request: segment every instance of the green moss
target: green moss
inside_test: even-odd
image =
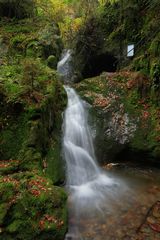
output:
[[[66,194],[62,189],[58,187],[54,187],[49,179],[48,180],[44,177],[40,176],[34,174],[34,177],[27,178],[23,178],[18,181],[13,178],[9,178],[8,181],[10,181],[10,186],[16,184],[17,192],[17,197],[14,195],[4,198],[5,193],[1,190],[1,201],[5,202],[14,199],[10,208],[5,208],[0,216],[1,216],[3,229],[0,235],[1,237],[6,236],[6,239],[9,239],[14,233],[14,238],[18,239],[42,239],[47,236],[53,239],[57,237],[56,239],[62,239],[66,230]],[[6,183],[2,184],[9,190]],[[3,202],[0,206],[3,207]],[[1,180],[3,181],[3,177]]]
[[[10,233],[14,233],[18,231],[20,228],[21,230],[22,222],[21,220],[17,220],[13,221],[7,228],[7,231]]]
[[[32,42],[31,40],[27,46],[26,51],[26,56],[31,57],[39,58],[43,56],[43,49],[39,42],[37,40],[33,40]]]
[[[18,48],[16,47],[20,46],[20,44],[24,44],[23,43],[26,39],[26,35],[22,33],[17,35],[11,39],[10,44],[12,48]]]
[[[28,134],[27,133],[28,129],[27,124],[27,117],[24,113],[16,118],[13,119],[9,121],[6,127],[2,130],[0,138],[1,144],[1,159],[5,160],[6,159],[17,159],[18,154],[23,145],[23,143]],[[16,132],[16,136],[15,134]]]
[[[46,157],[47,167],[46,171],[47,175],[51,178],[54,184],[56,184],[63,183],[64,181],[64,163],[62,159],[61,152],[61,144],[59,136],[57,140],[56,138],[52,143],[50,148]]]
[[[125,72],[113,73],[109,75],[104,73],[100,76],[85,80],[78,84],[76,87],[80,95],[86,100],[94,106],[96,110],[100,111],[103,117],[103,121],[115,121],[114,117],[111,118],[110,115],[115,115],[118,113],[119,119],[123,118],[124,113],[128,114],[129,121],[133,123],[136,128],[133,135],[130,138],[127,144],[127,149],[128,147],[137,151],[141,151],[145,152],[149,155],[150,159],[158,159],[160,151],[159,137],[160,131],[159,133],[158,107],[153,100],[150,93],[149,87],[149,80],[144,74],[132,72]],[[106,154],[111,154],[108,156],[112,157],[112,149],[107,148],[107,146],[114,148],[114,144],[111,143],[112,139],[115,143],[115,139],[113,135],[113,139],[111,138],[105,139],[105,141],[103,149]],[[106,122],[104,128],[101,134],[103,135],[104,130],[109,127]],[[121,121],[119,121],[119,128],[123,130],[123,124],[121,127]],[[155,71],[153,67],[153,76]],[[117,145],[116,143],[117,150],[119,151]],[[157,70],[157,63],[156,68]]]
[[[64,173],[62,169],[62,165],[60,157],[60,141],[54,141],[54,145],[50,144],[52,138],[53,130],[55,135],[59,128],[59,126],[55,125],[61,114],[66,102],[66,95],[62,86],[56,83],[48,94],[44,101],[41,102],[41,105],[36,108],[33,105],[21,113],[17,121],[12,118],[10,120],[3,131],[3,133],[9,133],[9,135],[3,135],[5,142],[3,151],[6,158],[6,161],[1,162],[0,170],[3,175],[8,174],[12,174],[11,176],[7,175],[7,180],[2,183],[0,181],[0,194],[1,204],[7,203],[9,207],[0,215],[3,228],[3,230],[0,234],[0,238],[5,239],[11,239],[14,234],[14,238],[21,239],[46,239],[47,236],[51,239],[62,239],[66,231],[67,220],[66,195],[62,188],[53,187],[53,183],[61,183],[64,177]],[[43,159],[47,159],[49,170],[48,169],[45,177],[41,178],[43,167]],[[9,163],[7,160],[9,156],[17,158],[18,162],[4,166]],[[52,183],[46,176],[47,176],[54,181]],[[15,173],[19,170],[23,172]],[[46,216],[50,216],[48,221]],[[13,139],[15,136],[16,131],[16,139]],[[32,181],[31,185],[27,184]],[[36,182],[38,178],[40,182]],[[10,150],[7,152],[7,147]],[[58,98],[58,104],[56,104]],[[37,171],[39,175],[36,175]],[[5,192],[7,189],[7,195]]]
[[[5,178],[2,177],[0,180],[0,202],[1,204],[6,203],[7,203],[12,200],[12,199],[16,193],[16,188],[14,182],[10,181],[7,181],[7,178],[3,177]],[[3,182],[1,182],[2,180]],[[4,181],[3,180],[4,178]]]
[[[152,57],[158,57],[160,53],[160,35],[157,35],[156,38],[155,37],[151,43],[150,48],[149,46],[149,51]]]
[[[61,115],[66,105],[67,99],[66,94],[62,85],[57,79],[56,71],[47,66],[47,59],[50,54],[55,54],[56,62],[60,54],[62,45],[57,30],[54,30],[54,26],[44,19],[27,19],[19,21],[0,22],[0,43],[5,44],[7,50],[2,57],[2,63],[0,67],[1,74],[0,79],[0,126],[2,130],[0,138],[1,147],[0,152],[0,223],[0,239],[22,239],[26,240],[37,239],[53,239],[62,240],[66,231],[67,221],[66,195],[63,189],[52,185],[62,183],[64,178],[64,174],[60,156],[60,140],[58,140],[60,132],[62,120]],[[44,162],[47,159],[49,171],[45,169]]]
[[[0,225],[2,225],[4,221],[4,219],[7,213],[7,203],[1,203],[0,206]]]
[[[15,22],[12,23],[14,24],[6,24],[2,27],[4,27],[5,32],[10,33],[18,33],[16,34],[20,33],[23,34],[21,33],[27,34],[25,33],[30,33],[30,32],[35,30],[35,26],[33,24],[32,26],[28,24],[29,25],[24,25],[18,24]]]
[[[126,100],[126,96],[125,94],[122,100],[126,110],[129,114],[137,116],[137,119],[140,113],[139,110],[139,106],[138,102],[140,98],[139,94],[137,90],[138,89],[132,89],[134,90],[130,91],[127,97],[127,102]]]
[[[39,151],[32,147],[29,148],[25,147],[19,152],[18,158],[20,159],[20,165],[19,163],[20,169],[24,170],[22,171],[26,170],[24,171],[29,171],[33,169],[41,169],[42,161],[42,156],[41,152],[37,152]]]
[[[50,55],[47,60],[47,65],[51,68],[56,69],[57,65],[57,61],[58,62],[56,57],[54,55]]]

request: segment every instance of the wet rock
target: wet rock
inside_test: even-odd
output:
[[[125,160],[135,161],[139,162],[145,159],[150,163],[159,164],[159,153],[160,145],[158,139],[159,133],[159,121],[157,117],[159,110],[147,102],[150,96],[147,97],[139,94],[138,85],[138,81],[144,81],[147,87],[149,81],[144,76],[134,72],[127,72],[114,73],[104,73],[100,76],[84,80],[77,85],[77,89],[82,97],[94,107],[91,110],[92,119],[90,120],[91,124],[96,131],[95,144],[96,151],[99,161],[103,163],[106,162],[113,162],[118,160],[125,162]],[[152,110],[154,107],[154,113]]]

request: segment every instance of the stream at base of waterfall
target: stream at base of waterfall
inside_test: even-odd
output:
[[[149,209],[160,197],[159,172],[143,171],[140,169],[132,169],[117,171],[110,173],[99,167],[94,151],[92,131],[88,123],[88,112],[87,105],[77,94],[74,89],[68,86],[64,86],[68,97],[68,104],[64,114],[63,131],[63,153],[66,164],[66,188],[69,194],[68,202],[69,214],[69,228],[65,240],[95,240],[142,239],[140,230]],[[70,72],[71,51],[67,50],[63,55],[61,60],[58,65],[58,72],[68,84]],[[141,233],[147,240],[145,231]],[[160,238],[154,238],[147,238],[150,239],[160,239]]]

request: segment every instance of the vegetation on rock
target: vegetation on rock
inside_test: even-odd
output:
[[[149,1],[119,0],[117,1],[100,1],[100,3],[94,11],[90,14],[88,14],[77,35],[73,43],[75,46],[75,66],[83,75],[85,77],[86,68],[91,69],[90,74],[94,71],[91,67],[93,58],[97,58],[103,54],[109,54],[113,56],[118,60],[113,61],[113,65],[116,65],[120,68],[130,65],[130,69],[141,71],[151,77],[151,81],[155,81],[153,75],[156,74],[154,68],[158,73],[160,64],[159,59],[159,44],[160,40],[159,29],[159,16],[158,9],[160,9],[160,5],[158,1],[151,3]],[[135,44],[135,55],[134,60],[127,58],[127,44]],[[102,71],[108,71],[108,61],[106,65]]]
[[[150,155],[150,159],[156,159],[156,163],[160,156],[159,133],[159,111],[160,97],[159,93],[160,81],[160,73],[159,44],[160,40],[159,29],[159,16],[158,9],[160,9],[160,5],[158,1],[136,1],[132,0],[128,1],[124,0],[110,1],[97,1],[97,7],[85,17],[82,15],[84,19],[77,34],[73,41],[74,51],[74,60],[75,72],[79,72],[80,79],[96,76],[95,78],[87,79],[81,82],[77,89],[84,98],[97,108],[103,110],[99,117],[99,110],[98,112],[98,119],[103,130],[100,131],[103,136],[99,140],[100,143],[96,142],[97,147],[101,153],[106,152],[110,152],[108,161],[112,161],[116,153],[122,151],[124,147],[128,147],[135,152],[144,152]],[[126,142],[126,144],[120,144],[115,150],[113,145],[123,140],[126,131],[130,130],[125,125],[126,120],[134,132]],[[134,44],[135,48],[134,56],[130,58],[127,57],[127,44]],[[118,72],[114,74],[106,74],[102,72],[113,72],[116,70],[122,70],[122,72]],[[102,156],[104,162],[108,157],[108,155]],[[112,128],[112,133],[107,132],[109,128]],[[111,127],[108,122],[113,126]]]
[[[159,163],[160,153],[160,62],[160,39],[159,22],[160,0],[143,0],[139,1],[131,0],[10,0],[0,0],[0,128],[1,132],[0,139],[0,238],[9,240],[16,239],[54,239],[59,240],[63,239],[67,227],[66,204],[66,195],[63,189],[56,186],[64,183],[64,170],[60,152],[61,136],[61,114],[66,104],[66,94],[57,76],[56,67],[64,46],[73,49],[73,63],[75,71],[73,78],[77,81],[87,78],[76,86],[77,90],[96,110],[97,123],[100,130],[100,137],[96,143],[102,161],[115,159],[115,155],[120,153],[127,148],[131,149],[134,153],[147,153],[150,159]],[[131,58],[127,58],[127,44],[135,44],[135,55]],[[104,73],[119,70],[121,71],[113,73]],[[151,224],[151,228],[157,228],[157,226]]]
[[[0,239],[7,239],[63,239],[67,226],[67,214],[66,203],[67,197],[63,188],[55,186],[64,182],[64,170],[60,152],[61,120],[61,114],[66,104],[66,94],[61,84],[58,80],[55,69],[63,47],[58,26],[50,19],[44,15],[37,15],[35,8],[40,7],[36,1],[0,1],[0,15],[2,18],[0,22],[0,70],[1,74],[0,79],[0,127],[1,131],[0,142],[1,146],[0,153]]]
[[[158,160],[160,156],[160,123],[159,108],[150,94],[150,81],[146,76],[139,73],[126,71],[123,71],[118,73],[104,73],[100,76],[93,78],[87,79],[78,84],[77,89],[83,98],[84,98],[97,109],[97,124],[100,125],[100,131],[97,135],[96,147],[99,155],[102,162],[117,160],[117,156],[122,150],[130,148],[133,152],[148,153],[150,161]]]

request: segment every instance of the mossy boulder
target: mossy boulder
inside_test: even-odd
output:
[[[50,55],[47,60],[47,65],[51,68],[56,69],[57,65],[57,60],[55,56],[54,55]]]
[[[99,161],[104,162],[109,162],[123,160],[129,159],[127,160],[136,160],[137,156],[139,155],[138,161],[143,161],[145,157],[147,163],[154,163],[159,164],[160,153],[159,135],[160,135],[159,109],[152,98],[150,90],[150,80],[144,75],[140,73],[123,71],[119,73],[104,73],[100,76],[93,78],[87,79],[78,84],[76,88],[82,97],[86,100],[94,107],[90,110],[92,115],[91,124],[96,131],[95,146]]]
[[[63,44],[60,35],[57,24],[53,22],[51,23],[48,19],[44,18],[42,19],[37,17],[36,19],[28,18],[28,19],[5,22],[5,20],[1,21],[0,26],[1,35],[0,36],[0,49],[1,55],[12,55],[12,64],[14,61],[17,65],[17,62],[25,57],[36,58],[40,58],[47,62],[47,60],[50,55],[54,55],[58,63],[63,47]]]

